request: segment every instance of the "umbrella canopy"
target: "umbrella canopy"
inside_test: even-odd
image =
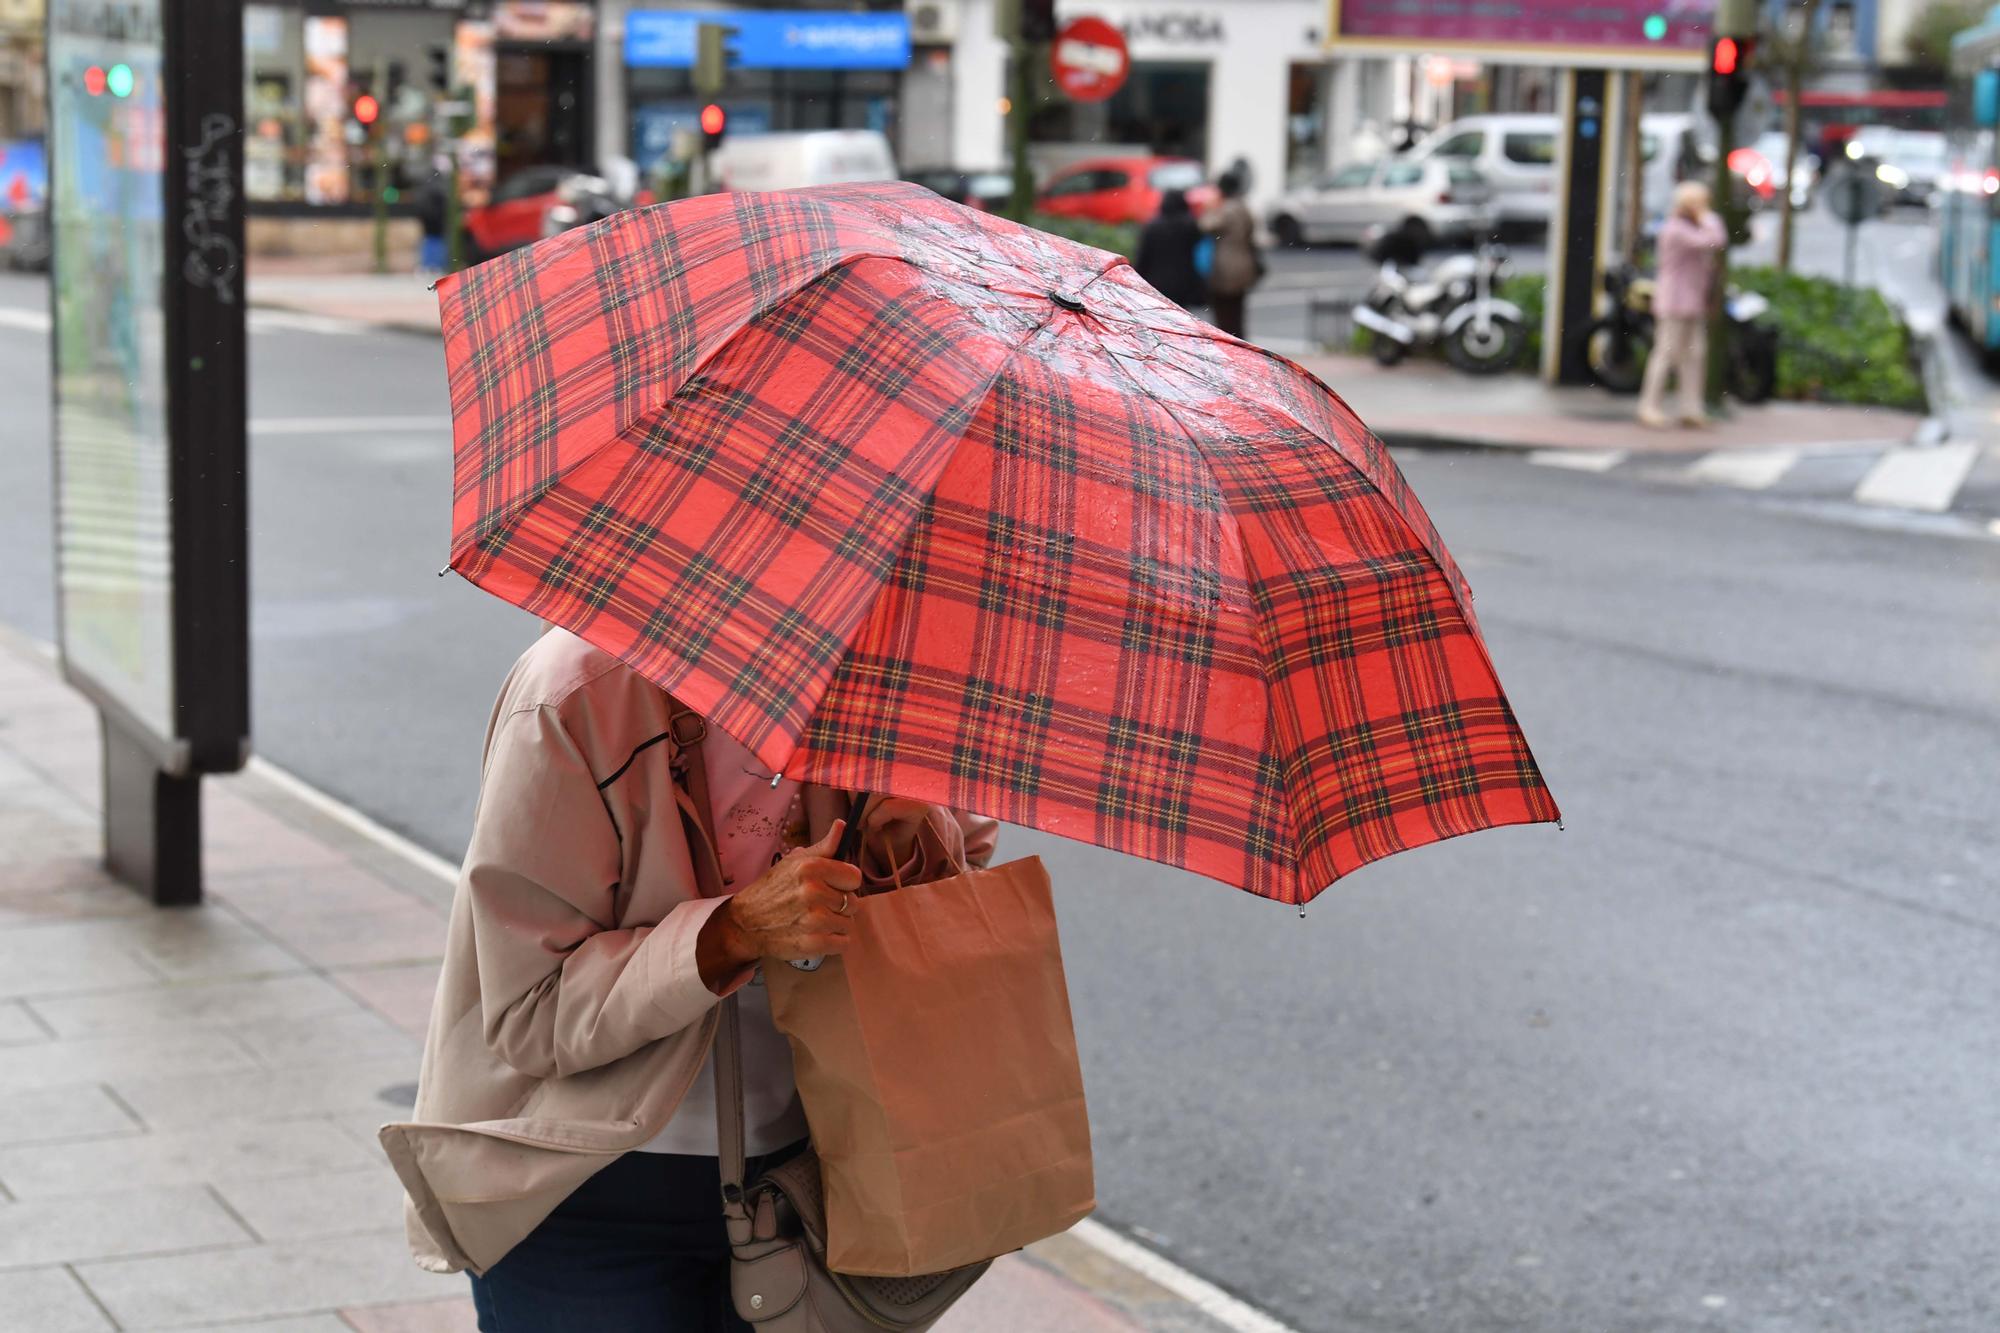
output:
[[[1482,644],[1462,577],[1386,450],[1335,395],[1296,365],[1203,325],[1147,286],[1122,259],[892,184],[708,196],[618,215],[440,283],[456,447],[452,567],[473,583],[613,653],[739,739],[775,771],[815,782],[937,801],[1193,870],[1273,899],[1301,904],[1345,872],[1389,853],[1484,827],[1557,818]]]

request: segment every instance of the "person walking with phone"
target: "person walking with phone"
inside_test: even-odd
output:
[[[1699,427],[1709,424],[1704,404],[1707,374],[1707,326],[1710,296],[1728,233],[1712,208],[1709,188],[1697,181],[1684,181],[1675,189],[1670,213],[1657,238],[1658,273],[1652,302],[1657,335],[1645,370],[1637,416],[1642,424],[1653,427],[1670,426],[1664,402],[1670,376],[1677,381],[1677,419],[1682,426]]]

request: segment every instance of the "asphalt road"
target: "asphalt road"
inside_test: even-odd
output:
[[[1496,664],[1568,818],[1568,827],[1492,831],[1371,866],[1297,914],[1152,865],[1017,832],[1007,848],[1043,852],[1055,876],[1095,1127],[1103,1216],[1304,1330],[1984,1330],[2000,1325],[2000,1163],[1992,1144],[2000,1018],[1995,755],[2000,744],[2000,545],[1871,528],[1723,492],[1528,467],[1510,458],[1427,453],[1404,465],[1472,581]],[[264,322],[252,345],[256,742],[259,752],[449,856],[464,844],[485,714],[506,666],[534,631],[522,615],[435,571],[445,552],[448,470],[438,347],[414,336],[310,333]],[[0,392],[10,407],[0,453],[0,617],[36,635],[49,633],[45,342],[26,316],[0,316]],[[5,281],[0,312],[37,306],[34,284]],[[381,422],[435,414],[431,430]]]

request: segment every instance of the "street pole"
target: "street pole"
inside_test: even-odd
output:
[[[388,233],[387,162],[381,118],[387,113],[389,100],[386,70],[378,65],[374,86],[377,103],[376,119],[366,127],[372,151],[374,186],[373,214],[374,218],[373,253],[374,271],[379,274],[388,272]]]
[[[1729,249],[1734,244],[1738,215],[1729,159],[1735,149],[1735,114],[1717,115],[1717,151],[1712,201],[1729,234],[1721,254],[1711,295],[1708,328],[1707,401],[1713,406],[1721,406],[1726,379],[1727,353],[1725,342],[1724,291],[1727,279]],[[1716,36],[1754,40],[1757,26],[1756,0],[1718,0],[1715,27]]]
[[[1029,66],[1032,55],[1031,47],[1022,39],[1017,31],[1008,44],[1010,55],[1010,78],[1006,126],[1009,146],[1012,181],[1008,215],[1015,221],[1024,223],[1032,210],[1034,183],[1029,154],[1029,122],[1033,92]]]

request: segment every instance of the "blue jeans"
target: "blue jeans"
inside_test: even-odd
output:
[[[718,1163],[714,1158],[633,1152],[618,1158],[582,1185],[507,1255],[471,1283],[480,1333],[748,1333],[749,1326],[735,1316],[729,1292],[727,1239],[720,1211]]]

